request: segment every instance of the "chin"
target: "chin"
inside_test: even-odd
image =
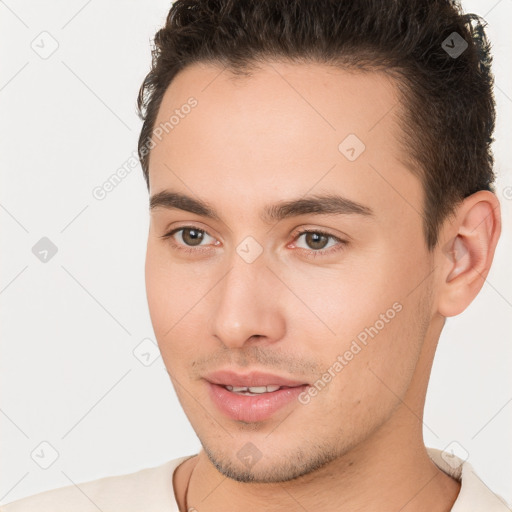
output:
[[[310,450],[306,451],[296,447],[290,447],[288,453],[285,447],[283,453],[272,452],[271,456],[266,456],[257,449],[254,444],[248,443],[239,450],[227,453],[209,449],[203,445],[204,450],[210,461],[221,474],[233,480],[244,483],[277,483],[291,481],[307,475],[321,468],[336,459],[338,455],[331,450],[325,449],[316,453]]]

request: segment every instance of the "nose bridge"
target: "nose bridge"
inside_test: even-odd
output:
[[[272,293],[268,270],[264,258],[259,256],[255,261],[249,263],[237,254],[234,254],[229,271],[218,287],[218,304],[214,314],[214,333],[226,346],[240,347],[251,337],[257,335],[268,338],[280,337],[279,330],[283,328],[284,323],[280,313],[276,295]]]

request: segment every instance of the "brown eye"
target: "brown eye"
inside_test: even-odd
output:
[[[183,228],[181,236],[184,243],[191,246],[196,246],[201,244],[201,242],[204,238],[204,232],[200,230],[191,228]]]
[[[348,244],[347,240],[343,240],[334,235],[319,230],[307,229],[295,233],[296,247],[305,257],[312,258],[326,256],[333,254],[345,248]]]
[[[169,240],[171,246],[177,250],[181,250],[191,254],[209,250],[211,249],[210,245],[217,246],[221,244],[210,235],[205,231],[194,226],[184,226],[172,230],[161,236],[161,238]],[[212,243],[208,244],[203,242],[209,242],[211,238]]]
[[[330,237],[320,233],[312,232],[307,232],[305,235],[305,241],[308,246],[313,249],[319,250],[324,248],[327,244]]]

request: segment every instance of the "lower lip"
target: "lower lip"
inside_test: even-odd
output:
[[[265,420],[269,418],[277,411],[291,402],[298,400],[298,397],[309,385],[304,385],[296,387],[286,388],[256,396],[240,395],[229,391],[222,386],[207,382],[212,400],[220,411],[233,420],[248,422],[256,422]]]

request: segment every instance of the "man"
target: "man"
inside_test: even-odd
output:
[[[140,90],[139,103],[144,122],[139,141],[139,155],[149,191],[151,222],[147,247],[146,280],[149,309],[159,348],[178,398],[203,447],[201,451],[137,473],[106,478],[47,492],[2,507],[5,512],[27,510],[264,511],[509,511],[503,500],[486,488],[466,461],[424,446],[422,433],[425,396],[437,343],[446,318],[462,313],[477,295],[490,268],[501,227],[499,203],[494,193],[491,150],[494,116],[489,50],[481,25],[448,0],[394,0],[385,3],[367,0],[277,0],[239,1],[177,0],[171,9],[165,27],[156,34],[153,66]]]

